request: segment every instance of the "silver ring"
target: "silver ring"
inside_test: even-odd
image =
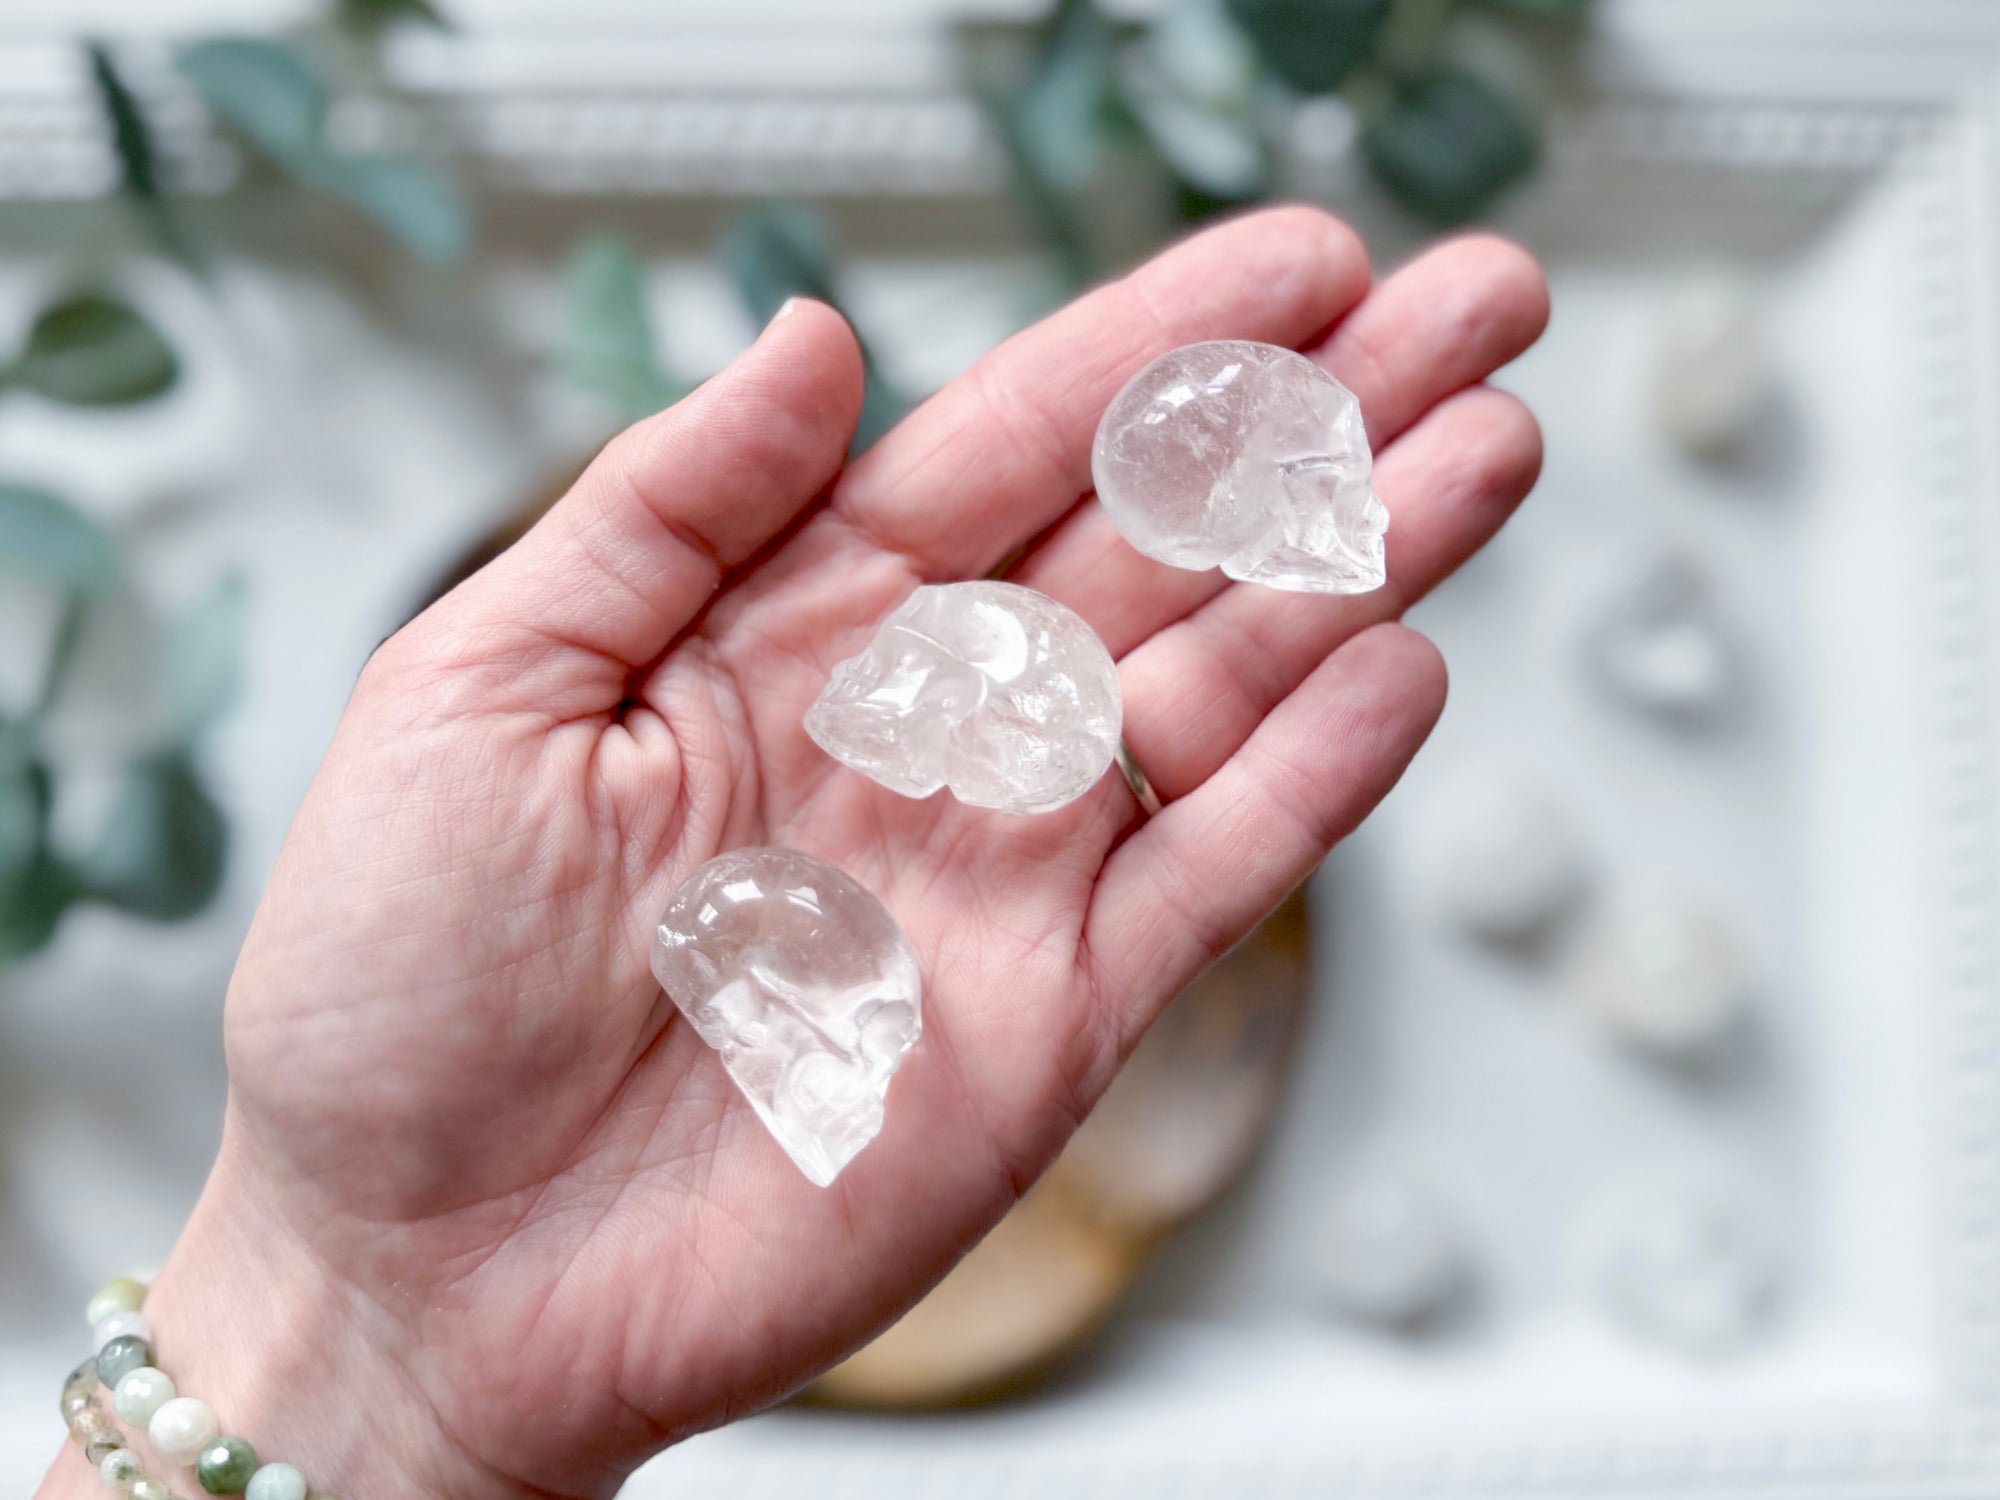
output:
[[[1116,762],[1130,790],[1143,813],[1150,819],[1162,810],[1162,803],[1147,777],[1138,764],[1129,747],[1121,738],[1117,745]]]

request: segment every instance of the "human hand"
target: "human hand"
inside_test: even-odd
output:
[[[1004,344],[842,471],[863,385],[853,336],[830,308],[794,302],[743,356],[684,401],[622,434],[524,540],[388,641],[368,665],[276,866],[230,986],[225,1021],[231,1082],[223,1145],[209,1185],[148,1303],[167,1371],[262,1451],[353,1497],[603,1494],[663,1444],[781,1398],[907,1308],[1013,1203],[1060,1148],[1164,1003],[1280,901],[1393,784],[1442,708],[1445,673],[1432,646],[1394,621],[1490,536],[1534,481],[1540,438],[1521,405],[1476,383],[1531,342],[1547,316],[1541,275],[1521,251],[1484,237],[1442,245],[1370,292],[1364,251],[1346,228],[1317,211],[1280,208],[1209,230]],[[883,1133],[828,1190],[802,1179],[649,974],[650,930],[675,884],[718,851],[753,843],[793,845],[839,865],[877,894],[905,929],[924,969],[924,1037],[893,1081]],[[1361,396],[1391,524],[1388,585],[1353,598],[1288,594],[1163,567],[1130,549],[1088,497],[1090,436],[1108,398],[1145,361],[1178,344],[1229,336],[1304,348]],[[1128,744],[1168,805],[1148,822],[1116,774],[1058,813],[1025,819],[894,794],[825,757],[800,724],[831,669],[918,583],[980,577],[1026,544],[1010,576],[1076,608],[1120,660]],[[43,1494],[86,1493],[81,1459],[65,1456]]]

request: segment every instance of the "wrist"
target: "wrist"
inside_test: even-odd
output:
[[[224,1433],[249,1441],[261,1462],[287,1462],[305,1474],[310,1493],[352,1500],[434,1500],[514,1500],[533,1492],[485,1469],[451,1438],[428,1395],[412,1375],[388,1314],[330,1276],[242,1162],[226,1135],[223,1151],[183,1233],[145,1300],[157,1361],[181,1396],[195,1397],[212,1407]],[[104,1500],[109,1492],[72,1442],[66,1444],[36,1500]],[[127,1441],[179,1498],[203,1495],[190,1470],[158,1455],[143,1432],[125,1426]],[[100,1393],[108,1412],[112,1393]]]

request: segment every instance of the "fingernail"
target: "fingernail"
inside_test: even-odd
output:
[[[787,298],[770,320],[774,324],[791,316],[799,304],[800,299],[796,295]]]

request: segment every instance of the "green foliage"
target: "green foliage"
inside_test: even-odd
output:
[[[1123,49],[1116,75],[1119,106],[1130,115],[1171,179],[1180,218],[1188,219],[1259,198],[1268,190],[1270,159],[1259,96],[1258,55],[1218,4],[1190,0],[1168,9],[1140,43]]]
[[[185,920],[203,909],[218,891],[225,867],[228,838],[224,817],[201,783],[185,750],[176,746],[141,759],[129,766],[110,820],[99,842],[73,864],[73,877],[80,892],[128,912],[161,921]]]
[[[1407,206],[1441,225],[1477,217],[1500,193],[1529,175],[1537,156],[1536,134],[1501,95],[1469,72],[1442,72],[1417,81],[1366,132],[1363,143],[1372,172]]]
[[[296,51],[276,42],[248,37],[197,42],[180,50],[176,60],[211,110],[259,153],[302,184],[341,199],[368,216],[418,259],[436,265],[460,260],[472,243],[471,208],[450,177],[434,166],[407,157],[347,157],[331,150],[324,139],[329,99],[318,77]]]
[[[253,146],[280,163],[318,163],[327,104],[317,81],[294,52],[276,42],[247,38],[227,38],[190,44],[177,54],[177,65],[202,95],[209,107]]]
[[[760,323],[769,321],[788,298],[804,295],[832,301],[831,275],[832,247],[825,219],[814,209],[802,203],[772,203],[740,216],[726,231],[721,246],[722,258],[752,316]]]
[[[1098,261],[1088,233],[1068,194],[1040,168],[1018,112],[1004,99],[989,101],[988,109],[999,141],[1009,161],[1009,183],[1017,206],[1031,231],[1058,265],[1065,283],[1075,288],[1086,284],[1098,274]]]
[[[179,363],[171,347],[147,320],[125,303],[102,295],[79,295],[46,308],[33,323],[25,348],[5,374],[7,381],[58,402],[86,407],[121,406],[152,399],[168,390],[179,376]]]
[[[0,726],[0,910],[4,910],[31,868],[39,850],[49,802],[47,774],[30,756],[26,736],[13,726]]]
[[[121,165],[122,185],[127,192],[141,199],[156,199],[160,193],[155,151],[150,130],[136,99],[120,75],[108,50],[99,43],[86,43],[93,85],[113,127],[113,145]]]
[[[448,265],[463,259],[473,242],[471,209],[451,177],[430,163],[408,158],[386,157],[356,158],[328,157],[324,185],[373,219],[418,260],[431,265]]]
[[[1118,27],[1098,8],[1102,0],[1060,0],[1036,34],[1025,82],[989,96],[998,137],[1010,161],[1014,190],[1031,229],[1072,286],[1091,280],[1099,270],[1082,201],[1110,167],[1113,149],[1138,144],[1163,180],[1175,212],[1186,220],[1259,199],[1269,190],[1277,127],[1291,99],[1340,91],[1365,120],[1363,157],[1377,181],[1406,207],[1443,224],[1475,217],[1532,170],[1539,147],[1537,123],[1474,73],[1442,67],[1443,41],[1455,7],[1479,5],[1520,15],[1574,21],[1586,13],[1591,0],[1177,0],[1146,28]],[[1254,59],[1248,84],[1238,82],[1234,57],[1246,48]]]
[[[1154,27],[1145,47],[1133,47],[1092,0],[1061,0],[1032,37],[1030,62],[1023,82],[987,99],[997,134],[1008,157],[1015,198],[1030,229],[1043,243],[1070,289],[1089,283],[1103,270],[1079,201],[1110,169],[1135,167],[1164,188],[1163,202],[1179,217],[1191,219],[1256,198],[1265,190],[1269,154],[1247,90],[1230,77],[1233,33],[1218,35],[1198,8],[1182,5]],[[1220,88],[1212,74],[1225,74]]]
[[[1113,118],[1113,48],[1110,27],[1092,0],[1059,0],[1039,39],[1034,68],[1011,108],[1023,162],[1045,182],[1064,192],[1085,186],[1100,161],[1106,128]]]
[[[1018,88],[989,91],[985,103],[1010,167],[1009,180],[1018,206],[1029,227],[1056,261],[1067,285],[1080,286],[1095,278],[1100,268],[1090,236],[1072,197],[1097,169],[1112,121],[1113,41],[1110,28],[1092,0],[1060,0],[1034,37],[1032,61],[1025,81]]]
[[[0,724],[0,964],[45,946],[74,895],[74,884],[46,842],[51,788],[46,768],[33,759],[31,737],[21,725]]]
[[[31,849],[28,863],[18,879],[0,886],[0,964],[28,955],[46,945],[78,892],[66,866],[40,841]]]
[[[840,306],[832,284],[833,247],[824,217],[808,206],[794,202],[764,205],[739,217],[726,231],[718,251],[748,310],[759,323],[768,322],[788,298],[799,294]],[[864,339],[862,344],[866,384],[864,403],[853,446],[856,453],[865,450],[904,413],[908,404],[883,380]]]
[[[167,651],[165,693],[170,744],[185,746],[233,705],[239,687],[241,670],[241,644],[244,639],[246,588],[240,576],[230,575],[222,578],[189,613],[174,623]]]
[[[372,36],[395,25],[408,22],[425,25],[441,30],[450,30],[450,22],[427,0],[337,0],[333,13],[334,24],[351,33],[362,36]]]
[[[193,243],[183,227],[159,176],[157,147],[143,109],[122,76],[109,49],[93,41],[85,45],[93,87],[111,129],[114,150],[120,165],[122,191],[135,207],[143,224],[163,251],[200,275],[206,271]]]
[[[1228,0],[1228,9],[1255,46],[1267,69],[1295,90],[1309,94],[1329,92],[1339,86],[1350,73],[1373,58],[1391,8],[1389,0]]]
[[[655,333],[645,299],[643,267],[628,243],[614,235],[599,233],[586,238],[572,253],[565,273],[568,313],[563,365],[573,379],[611,402],[632,421],[659,410],[679,398],[680,390],[657,368]]]
[[[191,761],[191,743],[231,703],[236,687],[243,598],[241,582],[227,578],[172,628],[166,663],[166,738],[127,766],[114,813],[97,843],[80,858],[69,858],[51,842],[49,811],[60,768],[37,746],[42,720],[61,693],[86,614],[117,581],[116,557],[109,539],[65,501],[47,492],[20,485],[0,485],[0,565],[67,589],[62,615],[36,701],[12,720],[0,720],[0,963],[31,953],[49,941],[69,905],[94,899],[146,917],[178,921],[206,906],[220,882],[227,839],[222,814],[202,785]]]
[[[1132,98],[1133,113],[1143,122],[1150,141],[1171,170],[1182,218],[1203,217],[1217,208],[1242,204],[1262,195],[1266,184],[1267,162],[1265,144],[1257,128],[1239,113],[1209,108],[1176,92],[1149,92]]]
[[[1526,16],[1568,21],[1580,20],[1586,17],[1592,8],[1595,0],[1466,0],[1466,3]]]
[[[56,495],[34,487],[0,482],[0,566],[77,591],[94,590],[108,583],[116,572],[110,540],[74,507]]]

